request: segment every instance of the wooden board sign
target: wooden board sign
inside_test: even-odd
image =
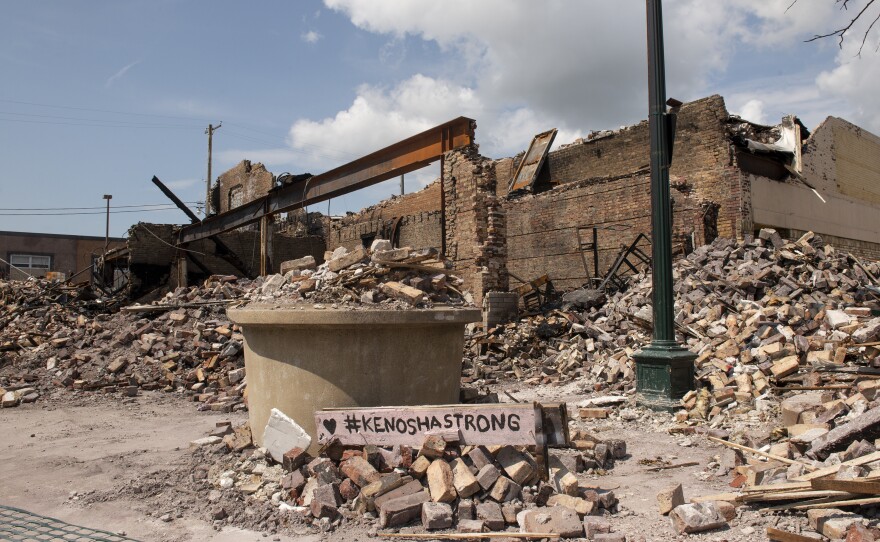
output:
[[[515,404],[497,404],[383,407],[356,409],[332,409],[315,412],[315,418],[319,444],[325,444],[335,439],[342,445],[420,446],[428,434],[457,434],[458,442],[463,445],[491,445],[502,444],[532,446],[544,446],[540,406],[530,403]]]

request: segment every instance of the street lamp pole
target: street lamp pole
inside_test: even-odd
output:
[[[102,198],[106,200],[106,218],[105,241],[105,253],[109,247],[109,228],[110,216],[109,218],[110,210],[110,200],[112,199],[112,195],[106,194]]]
[[[640,404],[656,410],[674,410],[682,396],[693,388],[695,355],[675,340],[671,237],[672,231],[672,212],[669,182],[669,169],[674,132],[674,113],[667,112],[661,0],[646,0],[648,61],[652,226],[653,337],[651,343],[635,354],[637,399]]]

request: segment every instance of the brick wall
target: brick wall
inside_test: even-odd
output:
[[[581,243],[592,243],[592,228],[596,226],[600,276],[604,274],[613,263],[623,246],[629,246],[641,232],[651,238],[650,177],[647,171],[628,175],[591,179],[567,184],[556,189],[505,202],[508,252],[507,266],[511,274],[527,281],[548,273],[556,288],[567,290],[583,286],[593,274],[593,252],[581,249]],[[702,216],[705,209],[695,195],[673,190],[673,249],[679,253],[696,243],[703,234]],[[642,242],[639,247],[650,256],[650,242]],[[512,277],[511,284],[516,286],[520,282]]]
[[[693,193],[700,204],[720,206],[717,222],[718,235],[724,237],[739,237],[751,231],[749,216],[747,180],[735,166],[725,126],[728,114],[722,97],[716,95],[685,104],[678,115],[673,158],[670,174],[671,184],[683,192]],[[537,191],[550,190],[553,186],[590,179],[621,176],[648,169],[650,160],[650,137],[647,120],[636,125],[612,132],[603,132],[585,141],[572,144],[550,153],[536,183]],[[521,156],[498,161],[498,192],[504,194]],[[608,200],[605,204],[614,207],[623,200]]]
[[[429,247],[440,248],[442,239],[442,224],[440,208],[440,182],[436,181],[420,191],[393,197],[361,211],[330,223],[328,228],[327,245],[331,251],[340,246],[352,249],[361,245],[364,238],[386,238],[390,236],[396,218],[400,218],[397,235],[398,246],[411,246],[415,248],[424,248]]]
[[[446,256],[453,261],[456,273],[465,280],[464,288],[473,294],[475,302],[479,305],[484,294],[490,291],[508,291],[509,281],[506,265],[507,255],[507,236],[504,203],[496,195],[496,177],[495,162],[479,155],[476,144],[465,148],[446,153],[444,160],[444,194],[446,205]]]
[[[266,195],[273,186],[274,178],[273,174],[267,170],[263,164],[259,163],[253,164],[248,160],[243,161],[219,176],[217,183],[217,197],[219,205],[219,212],[225,212],[232,208],[254,200]],[[231,200],[237,200],[237,204],[230,206]]]
[[[650,236],[651,227],[648,123],[642,123],[613,132],[604,132],[584,142],[579,142],[550,153],[536,184],[536,194],[502,202],[506,215],[507,265],[509,272],[524,280],[530,280],[547,273],[557,288],[570,289],[583,285],[593,273],[593,253],[581,250],[582,243],[592,242],[592,227],[598,227],[599,276],[604,275],[623,247],[632,243],[640,232]],[[670,177],[672,187],[674,247],[679,252],[711,240],[716,236],[739,237],[751,231],[748,179],[734,164],[724,122],[728,116],[722,97],[713,96],[683,105],[679,115]],[[496,161],[497,193],[504,194],[522,155]],[[650,255],[650,244],[646,243],[642,249]]]

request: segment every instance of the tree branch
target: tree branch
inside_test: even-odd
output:
[[[810,42],[833,36],[839,36],[839,47],[842,48],[844,40],[846,34],[852,27],[863,15],[876,0],[869,0],[858,13],[846,26],[826,34],[816,35],[804,42]],[[869,34],[871,30],[880,17],[879,13],[876,19],[874,19],[865,32],[860,46],[857,55],[860,56]],[[850,0],[835,0],[836,3],[840,3],[842,10],[848,9],[848,4]],[[789,8],[795,4],[797,0],[793,1]]]

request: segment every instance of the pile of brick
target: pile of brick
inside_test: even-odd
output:
[[[349,307],[368,306],[372,308],[400,308],[429,307],[436,303],[461,305],[472,301],[469,294],[464,294],[457,289],[464,282],[450,273],[450,263],[438,259],[438,251],[433,248],[415,250],[409,247],[393,248],[388,240],[374,240],[370,248],[360,247],[350,251],[343,246],[327,253],[325,263],[318,266],[312,256],[281,263],[279,274],[266,277],[261,287],[246,297],[255,302],[298,302],[344,304]]]
[[[703,419],[720,424],[727,415],[754,411],[756,398],[765,397],[773,388],[796,384],[803,387],[849,382],[874,371],[880,355],[880,290],[877,286],[880,265],[835,250],[810,232],[795,242],[784,241],[774,230],[764,229],[759,237],[738,242],[721,238],[675,263],[676,327],[680,337],[697,356],[696,369],[700,389],[685,398],[680,419]],[[465,382],[490,382],[500,379],[515,379],[535,384],[577,380],[596,390],[625,391],[631,389],[634,375],[631,354],[650,341],[652,315],[650,276],[636,275],[627,290],[610,296],[604,304],[583,311],[557,310],[469,335],[466,349],[464,374]]]
[[[608,541],[623,540],[622,535],[593,538],[599,534],[610,534],[611,524],[603,516],[617,511],[617,499],[612,491],[597,490],[575,476],[588,461],[573,450],[553,451],[548,476],[542,476],[542,469],[528,449],[510,446],[461,446],[438,435],[428,435],[419,450],[404,446],[386,448],[369,445],[361,447],[329,446],[315,459],[298,446],[282,454],[279,449],[253,448],[247,424],[234,428],[224,424],[211,435],[191,443],[198,453],[217,454],[207,476],[208,499],[216,505],[210,516],[235,523],[223,502],[236,503],[242,493],[256,502],[272,502],[280,511],[296,514],[316,528],[329,532],[344,522],[368,522],[376,530],[419,524],[428,531],[449,530],[472,533],[520,528],[523,532],[546,533]],[[597,440],[592,448],[602,448],[607,464],[626,455],[623,441],[603,443]]]
[[[134,396],[141,389],[184,390],[212,410],[228,411],[243,407],[244,379],[242,352],[243,339],[238,329],[225,318],[225,303],[216,298],[239,297],[250,281],[237,285],[235,277],[211,277],[202,287],[180,288],[166,296],[157,305],[132,307],[117,313],[86,311],[77,303],[38,303],[24,311],[19,310],[0,331],[0,342],[7,346],[3,365],[0,369],[0,386],[9,397],[2,406],[10,407],[33,399],[33,395],[55,386]],[[39,283],[34,298],[38,299],[51,286]]]
[[[243,338],[238,327],[225,318],[226,305],[251,301],[303,303],[396,309],[429,307],[436,303],[462,305],[471,298],[456,289],[462,281],[448,272],[446,263],[438,260],[435,249],[392,248],[388,241],[376,240],[371,249],[336,249],[320,267],[311,256],[281,264],[284,273],[250,280],[227,276],[210,276],[202,285],[176,289],[149,305],[132,305],[114,314],[94,300],[74,300],[65,287],[45,281],[0,281],[0,407],[10,407],[33,401],[52,386],[135,395],[141,390],[185,391],[206,410],[229,411],[245,408],[246,387],[242,353]]]

